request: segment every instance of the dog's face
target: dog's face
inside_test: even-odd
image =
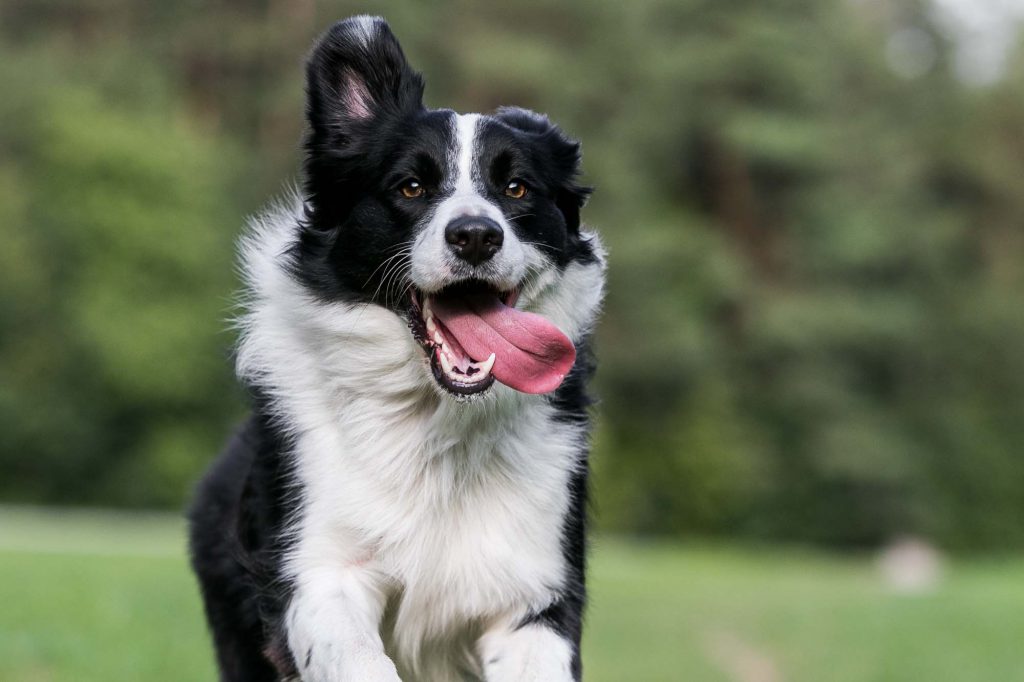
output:
[[[492,115],[461,115],[449,110],[427,110],[422,103],[423,81],[408,65],[398,43],[383,19],[359,17],[337,24],[316,45],[307,66],[307,114],[310,126],[306,166],[307,218],[294,259],[295,275],[321,299],[380,305],[406,320],[412,335],[422,347],[432,381],[449,394],[464,396],[485,392],[496,380],[525,393],[544,393],[555,390],[574,363],[575,348],[567,334],[580,333],[580,320],[565,310],[576,305],[572,295],[595,300],[601,295],[568,292],[545,314],[540,301],[576,267],[600,267],[597,243],[580,230],[579,212],[589,191],[577,184],[580,148],[544,117],[522,109],[503,109]]]

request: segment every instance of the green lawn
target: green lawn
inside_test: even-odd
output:
[[[1024,679],[1024,559],[953,564],[939,588],[928,595],[902,596],[887,591],[869,559],[840,559],[799,552],[638,544],[602,539],[596,541],[591,574],[591,605],[585,650],[588,681],[866,682],[1004,682]],[[7,682],[201,681],[215,679],[196,592],[183,555],[182,527],[175,519],[0,509],[0,680]]]

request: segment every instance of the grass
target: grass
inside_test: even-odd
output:
[[[655,545],[604,539],[596,541],[591,573],[591,603],[585,648],[587,681],[698,682],[959,682],[1024,681],[1024,558],[952,564],[939,587],[926,595],[896,595],[886,588],[868,558],[836,558],[796,551]],[[0,679],[9,682],[214,681],[215,677],[197,595],[183,555],[182,525],[173,518],[0,509]]]

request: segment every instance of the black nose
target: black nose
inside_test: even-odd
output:
[[[479,265],[494,256],[500,249],[503,243],[503,231],[497,223],[489,218],[476,216],[465,216],[452,220],[445,229],[445,238],[452,250],[458,257],[474,266]]]

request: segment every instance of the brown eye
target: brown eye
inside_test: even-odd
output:
[[[421,197],[424,195],[425,191],[422,185],[417,180],[408,180],[399,188],[404,197],[411,199]]]
[[[526,193],[526,186],[521,182],[517,180],[512,180],[505,186],[504,194],[509,197],[515,199],[520,199],[524,197]]]

